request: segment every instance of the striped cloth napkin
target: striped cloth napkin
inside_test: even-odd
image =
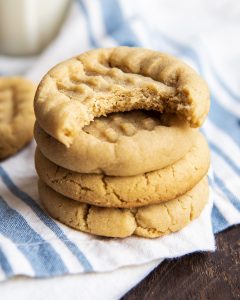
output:
[[[60,61],[95,47],[110,47],[119,45],[136,46],[141,46],[171,53],[181,58],[195,68],[208,81],[211,91],[211,110],[202,130],[208,140],[212,155],[212,163],[209,179],[211,190],[210,200],[199,219],[193,222],[181,231],[159,239],[153,240],[131,237],[124,240],[111,239],[107,240],[77,232],[52,219],[44,213],[38,200],[37,187],[37,177],[34,167],[33,159],[35,148],[34,141],[26,148],[13,157],[6,160],[0,164],[0,280],[6,279],[16,275],[24,275],[32,277],[49,277],[66,274],[72,274],[90,272],[103,272],[117,269],[121,267],[142,264],[154,261],[160,262],[165,258],[172,258],[196,251],[213,251],[215,247],[213,234],[223,230],[234,224],[240,223],[240,189],[239,185],[240,163],[240,106],[239,97],[225,82],[216,70],[207,51],[203,41],[199,39],[187,44],[183,44],[153,28],[131,10],[130,1],[86,0],[73,2],[64,24],[55,40],[38,57],[24,58],[12,58],[0,56],[0,75],[21,74],[33,80],[38,82],[47,70]]]

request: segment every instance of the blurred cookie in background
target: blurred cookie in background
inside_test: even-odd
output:
[[[0,160],[8,157],[14,154],[25,146],[32,139],[33,135],[33,127],[35,119],[33,109],[33,101],[36,88],[35,84],[30,81],[25,79],[21,77],[0,77]]]

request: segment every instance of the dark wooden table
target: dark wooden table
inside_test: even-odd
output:
[[[189,255],[179,259],[167,260],[161,264],[134,288],[123,297],[124,300],[146,299],[147,300],[155,299],[164,300],[176,300],[180,299],[185,300],[192,299],[210,299],[219,300],[240,299],[240,226],[236,226],[216,235],[217,250],[213,253],[197,253]]]

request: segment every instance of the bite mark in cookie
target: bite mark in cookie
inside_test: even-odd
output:
[[[35,99],[35,112],[40,126],[48,133],[62,143],[69,147],[73,142],[78,133],[95,118],[115,112],[123,112],[137,109],[154,110],[163,113],[176,113],[194,127],[200,126],[209,110],[209,92],[206,84],[194,70],[179,60],[167,54],[141,48],[118,47],[109,49],[97,49],[82,54],[58,65],[48,72],[42,80],[38,88]]]

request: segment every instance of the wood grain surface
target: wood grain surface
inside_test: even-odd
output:
[[[168,300],[209,299],[219,300],[240,299],[240,226],[236,226],[216,235],[217,250],[213,253],[197,253],[189,255],[179,259],[167,260],[160,265],[133,289],[126,294],[122,299],[127,300],[151,299]]]

